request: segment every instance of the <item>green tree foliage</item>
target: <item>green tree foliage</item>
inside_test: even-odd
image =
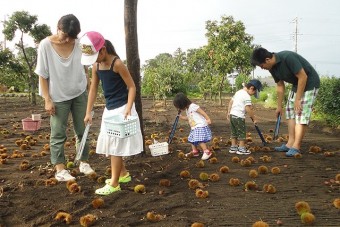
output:
[[[166,53],[160,54],[153,59],[147,61],[143,68],[144,75],[142,83],[142,90],[143,94],[147,94],[152,95],[154,99],[162,99],[164,100],[171,95],[176,92],[183,90],[184,81],[183,76],[185,69],[183,69],[183,63],[185,60],[185,55],[180,49],[175,52],[175,58],[171,55]]]
[[[210,63],[217,73],[214,77],[216,82],[212,84],[217,86],[212,89],[219,92],[220,101],[221,99],[222,92],[227,84],[226,75],[236,72],[240,74],[249,75],[253,67],[250,63],[249,58],[253,49],[253,45],[251,43],[254,38],[245,32],[245,27],[241,21],[236,21],[230,16],[222,16],[220,22],[216,21],[206,21],[206,36],[208,39],[208,45],[207,47],[209,51]]]
[[[169,54],[163,54],[159,55],[154,59],[149,60],[144,68],[144,76],[142,86],[143,94],[152,94],[155,98],[159,97],[166,98],[179,88],[182,92],[198,89],[205,100],[209,95],[212,99],[217,93],[221,95],[222,91],[228,90],[228,83],[226,79],[226,75],[238,73],[235,82],[237,91],[242,88],[242,83],[247,83],[251,78],[251,73],[254,67],[250,64],[250,58],[252,51],[255,46],[252,42],[253,37],[245,33],[245,28],[242,22],[236,21],[231,17],[227,17],[223,16],[220,22],[214,21],[206,21],[206,27],[207,31],[208,45],[195,49],[189,49],[186,55],[182,52],[179,52],[173,56]],[[315,106],[316,112],[327,113],[328,121],[340,125],[340,97],[334,96],[340,89],[340,78],[327,78],[321,80],[321,86]],[[263,91],[259,101],[266,101],[275,106],[277,105],[277,99],[276,88],[272,87]],[[291,84],[286,84],[284,103],[286,102],[288,93],[291,88]],[[181,83],[187,84],[187,86],[180,86]],[[175,78],[178,82],[174,82]]]
[[[197,89],[203,94],[205,100],[209,94],[211,99],[218,95],[221,105],[222,103],[221,96],[223,91],[227,90],[229,83],[227,79],[227,75],[235,72],[246,75],[250,73],[253,67],[250,63],[249,58],[253,49],[251,42],[253,38],[249,35],[245,33],[245,28],[242,22],[236,21],[231,17],[227,17],[223,16],[220,22],[214,21],[206,21],[206,27],[207,31],[206,36],[208,40],[208,45],[195,49],[189,49],[187,55],[179,49],[175,52],[173,56],[169,54],[163,54],[159,55],[154,59],[148,61],[144,67],[144,76],[142,86],[142,90],[144,94],[150,94],[156,98],[165,98],[179,91],[186,92],[186,90]]]
[[[47,36],[52,34],[49,27],[46,25],[41,25],[37,24],[37,16],[31,15],[25,11],[17,11],[10,16],[8,21],[5,21],[4,26],[3,33],[8,41],[12,41],[15,37],[17,33],[15,32],[19,32],[19,41],[15,44],[19,51],[19,61],[25,62],[26,66],[29,85],[29,89],[32,96],[32,104],[36,104],[36,95],[37,79],[35,74],[34,76],[34,68],[36,64],[37,55],[36,52],[36,47],[27,47],[24,41],[24,35],[28,35],[33,38],[35,44],[38,44],[41,40]],[[22,74],[25,71],[21,71]]]
[[[321,83],[314,107],[315,107],[315,111],[317,115],[322,116],[323,119],[329,124],[336,126],[340,125],[340,96],[338,95],[337,95],[340,89],[340,78],[332,77],[321,77]]]
[[[174,52],[173,59],[173,67],[174,69],[172,81],[172,90],[170,95],[175,94],[179,92],[183,92],[187,90],[188,88],[186,81],[187,75],[188,75],[188,71],[186,66],[187,62],[187,58],[186,53],[181,50],[181,48],[179,48]]]
[[[186,61],[187,75],[186,82],[192,86],[193,88],[197,87],[202,94],[205,100],[209,94],[213,94],[212,77],[214,70],[209,63],[210,60],[206,46],[200,48],[196,49],[189,49],[187,55],[187,63]]]
[[[0,58],[0,67],[9,67],[14,58],[13,54],[8,49],[4,49],[4,51],[1,47]]]
[[[0,53],[0,84],[6,85],[8,87],[15,87],[16,90],[24,90],[26,87],[27,81],[23,80],[23,74],[27,72],[25,67],[14,55],[7,47],[6,49],[2,50],[1,48]]]
[[[246,84],[250,81],[250,77],[248,75],[244,74],[242,74],[242,73],[238,75],[235,80],[236,91],[242,88],[243,88],[243,83]]]

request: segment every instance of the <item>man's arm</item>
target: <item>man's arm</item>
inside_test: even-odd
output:
[[[303,67],[296,75],[296,76],[298,79],[298,83],[296,95],[294,105],[294,110],[298,113],[300,113],[302,111],[301,104],[301,100],[306,86],[307,80],[307,75],[304,70]]]
[[[282,115],[282,109],[284,96],[285,90],[285,86],[284,81],[280,80],[277,84],[277,89],[276,87],[277,93],[277,106],[276,115],[279,116],[277,115]]]

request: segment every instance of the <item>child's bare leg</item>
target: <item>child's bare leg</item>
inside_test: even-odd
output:
[[[126,176],[128,172],[126,168],[123,159],[122,161],[122,165],[120,173],[120,177],[122,177]]]
[[[197,149],[196,145],[192,144],[191,145],[192,150],[188,153],[186,155],[187,157],[194,156],[198,156],[199,154],[198,150]]]
[[[201,159],[204,160],[206,160],[210,158],[212,154],[211,150],[210,152],[206,144],[205,143],[201,143],[199,144],[203,151],[203,155]]]
[[[207,145],[204,143],[200,143],[199,145],[202,149],[203,151],[208,150]]]
[[[192,149],[193,153],[197,153],[197,147],[193,144],[191,144]]]
[[[119,184],[119,177],[122,170],[123,164],[123,162],[122,157],[118,156],[111,156],[111,180],[110,185],[114,187],[117,187]]]
[[[232,146],[236,147],[237,145],[237,138],[231,138],[231,146]]]
[[[198,156],[199,155],[199,151],[197,149],[196,145],[192,144],[191,145],[192,150],[188,153],[186,155],[187,157],[192,156]]]
[[[239,147],[245,147],[245,140],[240,140],[239,143]]]

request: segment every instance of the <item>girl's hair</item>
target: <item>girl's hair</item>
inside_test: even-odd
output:
[[[185,94],[180,92],[181,93],[176,94],[176,96],[174,98],[173,103],[175,107],[181,110],[183,110],[189,107],[192,102],[187,98]]]
[[[72,14],[67,14],[69,15],[62,16],[59,20],[57,26],[61,31],[67,34],[70,38],[77,39],[77,37],[81,30],[80,23],[76,16],[75,16]]]
[[[114,55],[119,57],[119,55],[117,54],[113,45],[109,40],[105,40],[105,44],[104,45],[106,48],[107,53],[111,55]]]

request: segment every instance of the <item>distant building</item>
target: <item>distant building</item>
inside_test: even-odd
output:
[[[272,76],[268,76],[266,77],[262,77],[258,79],[264,84],[267,84],[267,86],[272,87],[272,86],[276,86],[276,84]]]
[[[232,90],[233,93],[234,91],[234,90],[236,87],[235,81],[237,76],[239,75],[235,73],[236,74],[231,74],[227,75],[227,78],[231,86]]]

